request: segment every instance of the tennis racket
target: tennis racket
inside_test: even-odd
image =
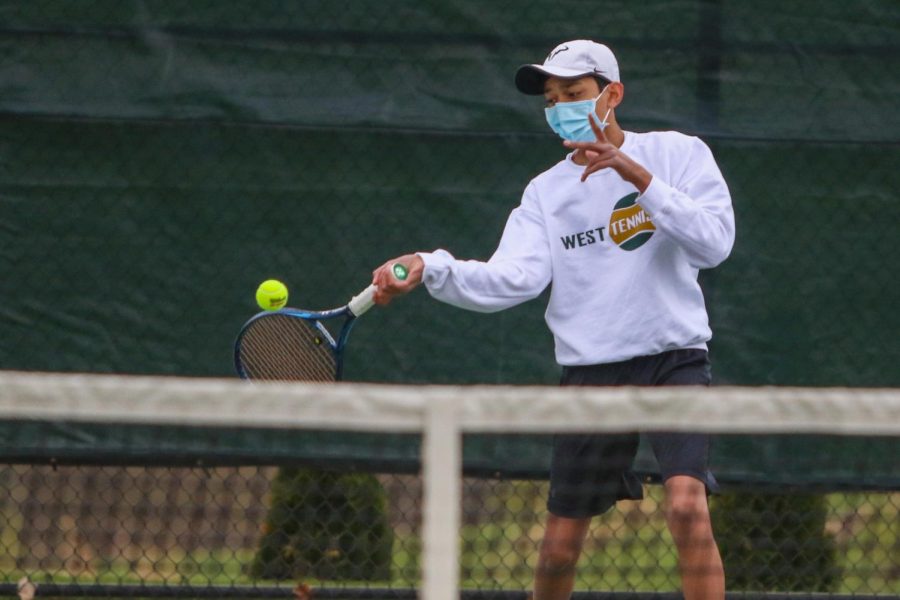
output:
[[[234,360],[236,370],[241,379],[258,380],[329,382],[341,380],[343,368],[343,352],[355,321],[373,306],[376,287],[373,283],[341,307],[323,311],[313,311],[290,308],[258,313],[244,324],[235,342]],[[338,335],[334,338],[322,321],[343,320]],[[408,274],[406,267],[398,263],[393,265],[392,272],[397,279],[405,280]]]

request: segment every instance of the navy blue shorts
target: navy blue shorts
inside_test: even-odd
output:
[[[551,514],[571,518],[583,518],[605,513],[620,499],[641,499],[643,495],[642,482],[632,470],[632,464],[638,449],[639,435],[635,433],[619,434],[568,434],[555,436],[550,477],[550,493],[547,505]],[[561,384],[589,386],[649,385],[709,385],[711,381],[711,368],[706,350],[682,349],[620,362],[588,366],[564,367]],[[659,464],[663,481],[675,475],[687,475],[702,481],[710,493],[719,487],[708,467],[709,436],[705,434],[674,432],[643,433]]]

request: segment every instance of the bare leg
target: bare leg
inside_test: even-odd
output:
[[[713,534],[704,483],[689,476],[673,476],[664,483],[667,494],[666,505],[666,519],[677,548],[682,581],[683,592],[685,600],[723,600],[725,587],[724,571],[721,559]]]
[[[570,519],[549,514],[545,534],[540,550],[535,576],[533,600],[568,600],[573,590],[576,564],[580,556],[586,534],[590,525],[591,518]]]

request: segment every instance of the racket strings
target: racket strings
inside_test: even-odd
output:
[[[256,319],[244,333],[241,346],[240,361],[248,378],[252,380],[330,382],[336,379],[336,360],[330,344],[314,323],[302,319],[275,314]]]

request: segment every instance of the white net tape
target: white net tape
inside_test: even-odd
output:
[[[613,388],[514,386],[410,386],[369,384],[249,383],[228,379],[5,372],[0,375],[0,419],[66,419],[85,422],[367,430],[422,431],[430,410],[446,412],[444,426],[467,432],[497,432],[624,431],[657,429],[741,433],[819,433],[857,435],[895,435],[900,433],[900,390],[859,388],[721,387],[619,387]]]

